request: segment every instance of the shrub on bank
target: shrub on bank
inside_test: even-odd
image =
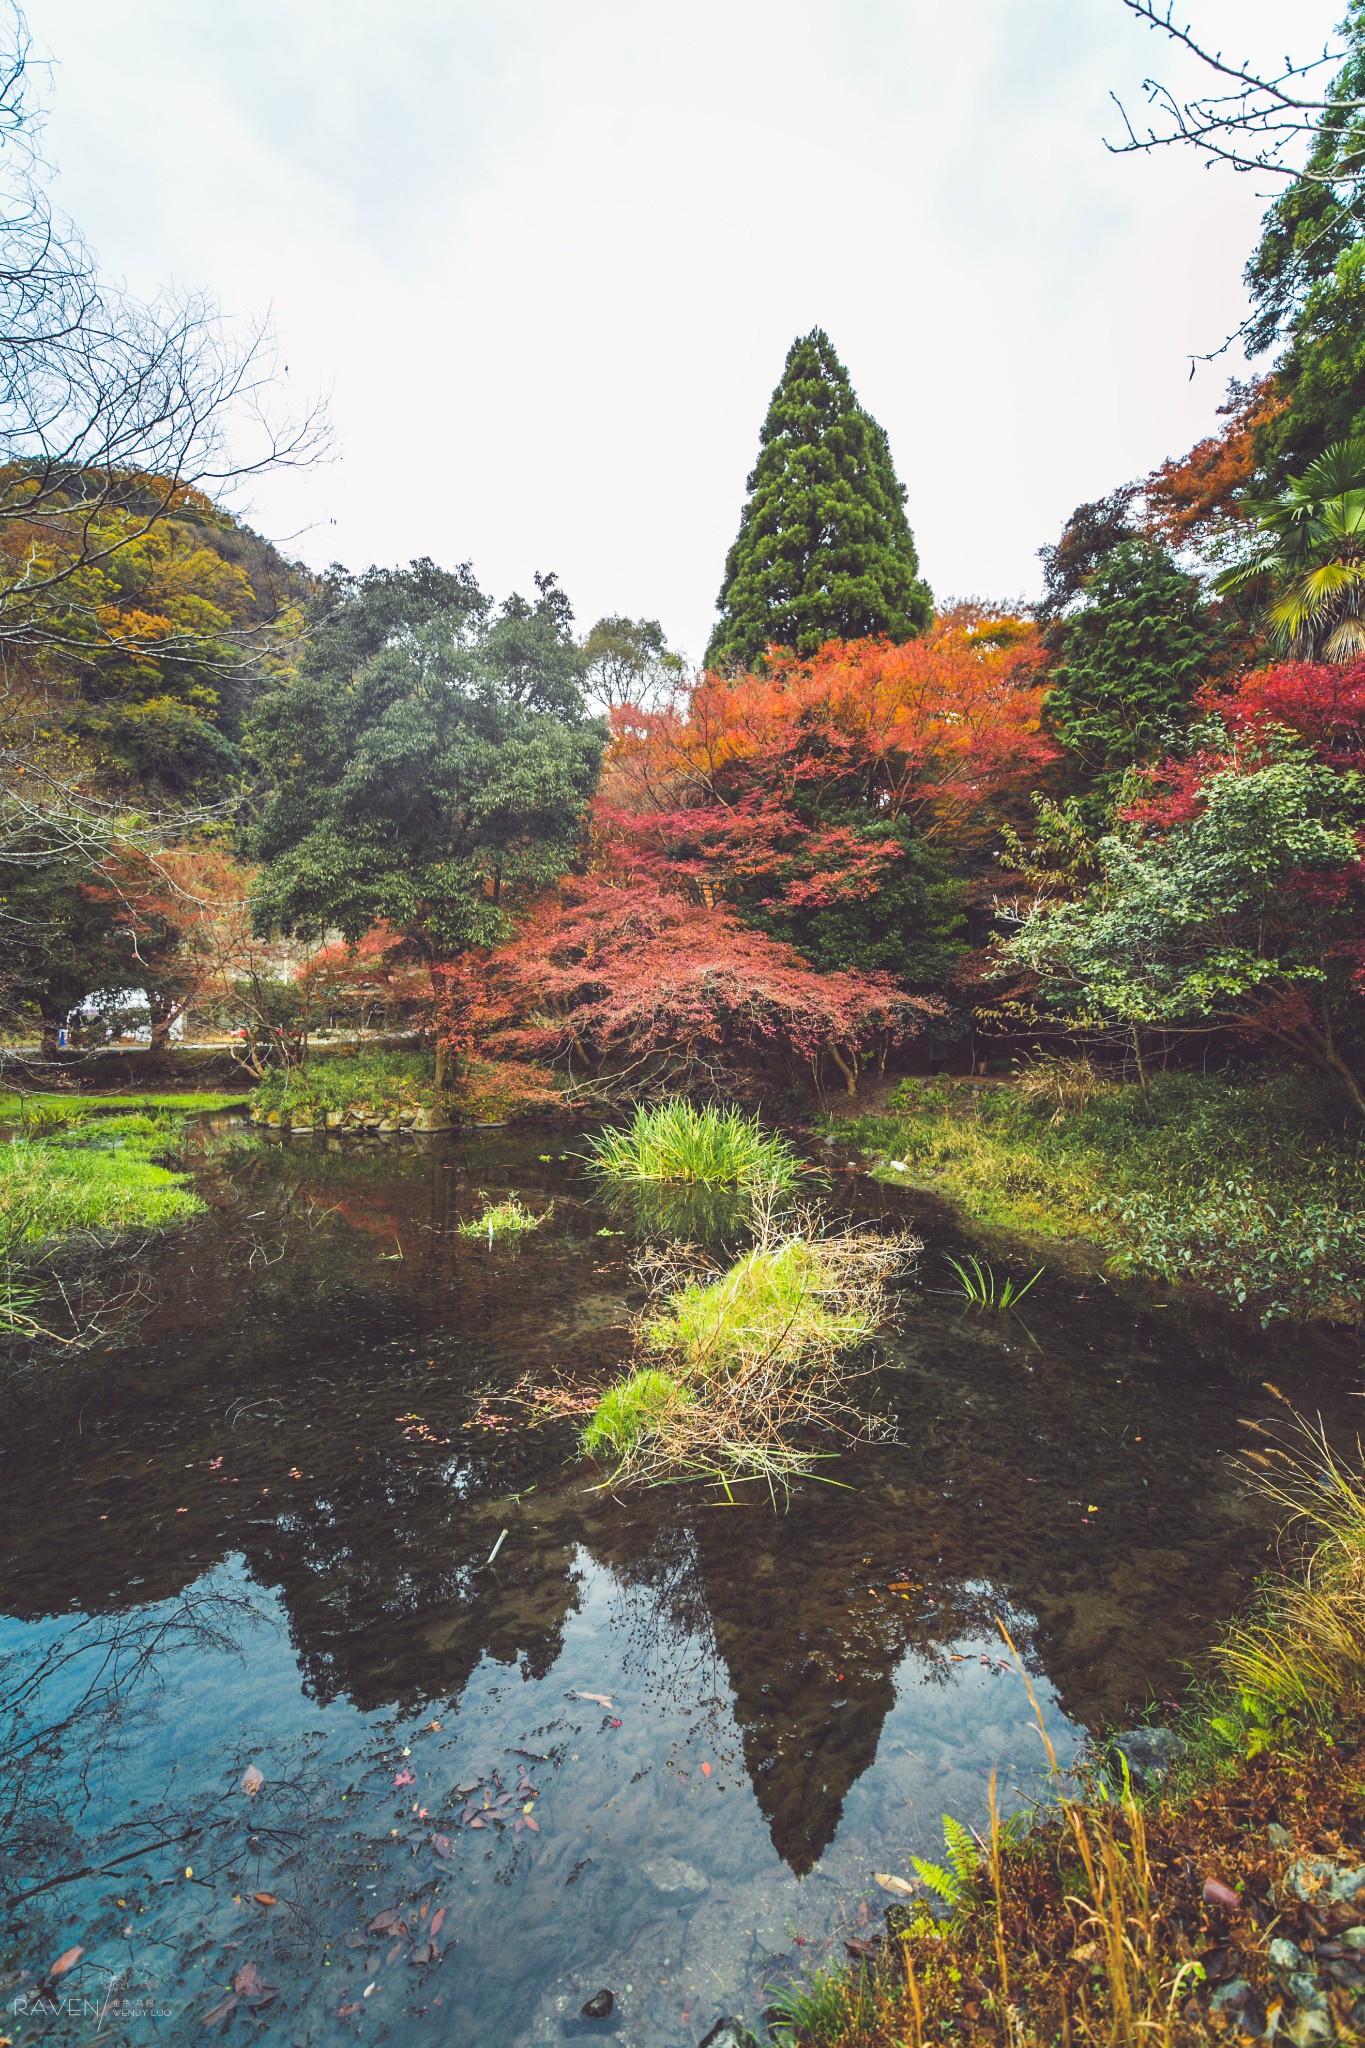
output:
[[[303,1068],[269,1071],[252,1097],[252,1115],[257,1121],[286,1128],[443,1128],[450,1123],[500,1123],[561,1113],[564,1098],[553,1076],[541,1069],[482,1059],[467,1062],[449,1087],[444,1101],[437,1099],[435,1055],[413,1052],[376,1052],[314,1058]]]

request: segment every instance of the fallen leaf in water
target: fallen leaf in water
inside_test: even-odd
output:
[[[201,2025],[211,2028],[217,2026],[236,2011],[239,2002],[235,1995],[230,1994],[201,2018]]]
[[[247,1768],[243,1775],[241,1782],[241,1790],[247,1797],[254,1797],[263,1786],[265,1781],[262,1772],[252,1763]]]
[[[402,1909],[395,1908],[383,1910],[374,1916],[368,1927],[369,1933],[380,1934],[390,1931],[401,1916]]]
[[[481,1829],[485,1828],[485,1822],[477,1816],[470,1819],[468,1825],[470,1829]]]
[[[448,1835],[439,1832],[432,1835],[432,1846],[438,1856],[444,1860],[449,1858],[452,1846],[451,1839]]]
[[[71,1969],[84,1953],[83,1946],[75,1946],[63,1952],[52,1965],[48,1973],[49,1978],[56,1979]]]
[[[482,1781],[471,1781],[457,1785],[454,1789],[455,1796],[466,1797],[479,1789]]]
[[[435,1720],[427,1725],[427,1732],[442,1732],[442,1728],[443,1724]]]
[[[435,1960],[438,1953],[435,1944],[428,1940],[414,1947],[408,1957],[409,1965],[415,1967],[425,1967]]]
[[[530,1815],[525,1815],[521,1824],[532,1832],[538,1833],[540,1832],[538,1824]]]
[[[220,1469],[224,1461],[222,1456],[220,1456],[208,1461],[208,1469],[212,1470],[216,1470]]]
[[[277,1896],[271,1893],[263,1891],[257,1891],[252,1894],[253,1899],[263,1907],[272,1907],[278,1903]]]
[[[614,1703],[613,1696],[583,1691],[573,1691],[568,1696],[576,1699],[601,1705],[606,1709],[610,1709]]]
[[[623,1725],[619,1718],[610,1718],[607,1725],[613,1728],[619,1728]]]
[[[297,1466],[289,1468],[288,1477],[295,1479],[302,1479],[304,1475]]]
[[[443,1906],[436,1911],[432,1918],[430,1930],[430,1938],[435,1941],[446,1918],[448,1909]]]
[[[342,2005],[336,2012],[335,2016],[338,2020],[349,2018],[362,2010],[361,2002],[353,2001]]]
[[[1215,1878],[1205,1879],[1203,1887],[1203,1898],[1205,1903],[1219,1905],[1231,1910],[1239,1910],[1242,1902],[1237,1893]]]
[[[889,1873],[879,1873],[873,1872],[874,1882],[883,1889],[899,1896],[913,1896],[919,1888],[917,1883]]]
[[[393,1782],[396,1788],[415,1784],[415,1775],[409,1770],[405,1768],[395,1775]]]
[[[701,1768],[705,1776],[709,1778],[712,1774],[712,1766],[709,1762],[703,1761]]]
[[[875,1957],[876,1951],[875,1945],[870,1941],[857,1937],[846,1937],[844,1943],[846,1951],[852,1956],[865,1959],[871,1959]]]

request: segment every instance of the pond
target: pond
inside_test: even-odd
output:
[[[208,1215],[144,1249],[107,1339],[90,1354],[13,1360],[0,1383],[0,1742],[3,1746],[4,2031],[22,2040],[204,2041],[218,2028],[300,2044],[344,2039],[509,2048],[604,2037],[629,2048],[692,2048],[723,2013],[758,2024],[775,1987],[832,1958],[889,1903],[874,1877],[942,1852],[942,1815],[983,1826],[994,1776],[1002,1812],[1046,1791],[1043,1746],[1021,1663],[1058,1758],[1175,1690],[1267,1559],[1267,1516],[1230,1461],[1275,1384],[1299,1405],[1351,1428],[1360,1357],[1344,1338],[1246,1327],[1055,1263],[1014,1322],[973,1312],[949,1291],[960,1235],[933,1199],[874,1186],[827,1152],[835,1210],[915,1226],[927,1246],[901,1295],[901,1330],[880,1347],[874,1399],[895,1418],[896,1440],[860,1447],[796,1490],[785,1511],[684,1486],[615,1494],[574,1455],[578,1402],[628,1355],[639,1217],[604,1200],[556,1133],[271,1142],[210,1118],[193,1154]],[[458,1236],[457,1222],[512,1191],[549,1220],[516,1244]],[[601,1988],[615,1996],[610,2020],[579,2016]],[[44,1971],[73,1947],[83,1953],[44,1993]]]

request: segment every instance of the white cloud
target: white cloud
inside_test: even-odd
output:
[[[824,324],[891,440],[927,573],[939,593],[1008,593],[1037,586],[1035,552],[1076,503],[1150,467],[1208,430],[1232,357],[1188,380],[1188,357],[1217,344],[1243,314],[1240,275],[1262,208],[1252,181],[1202,171],[1192,159],[1108,156],[1112,86],[1136,100],[1147,68],[1178,77],[1179,64],[1113,0],[694,0],[684,9],[605,0],[124,0],[30,0],[31,26],[58,59],[51,138],[61,198],[114,270],[142,290],[168,279],[206,287],[243,312],[271,305],[296,387],[333,386],[339,462],[259,489],[253,516],[313,562],[471,558],[488,588],[528,587],[533,568],[557,568],[584,624],[606,609],[658,615],[676,642],[699,656],[766,402],[794,334]],[[1279,0],[1191,0],[1197,25],[1264,54],[1284,32]],[[1340,0],[1298,0],[1296,49],[1327,36]]]

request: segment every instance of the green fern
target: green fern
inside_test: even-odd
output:
[[[960,1904],[966,1884],[976,1870],[981,1854],[981,1845],[975,1836],[960,1822],[950,1815],[943,1815],[943,1825],[948,1862],[947,1866],[911,1855],[910,1861],[922,1883],[951,1912]]]

